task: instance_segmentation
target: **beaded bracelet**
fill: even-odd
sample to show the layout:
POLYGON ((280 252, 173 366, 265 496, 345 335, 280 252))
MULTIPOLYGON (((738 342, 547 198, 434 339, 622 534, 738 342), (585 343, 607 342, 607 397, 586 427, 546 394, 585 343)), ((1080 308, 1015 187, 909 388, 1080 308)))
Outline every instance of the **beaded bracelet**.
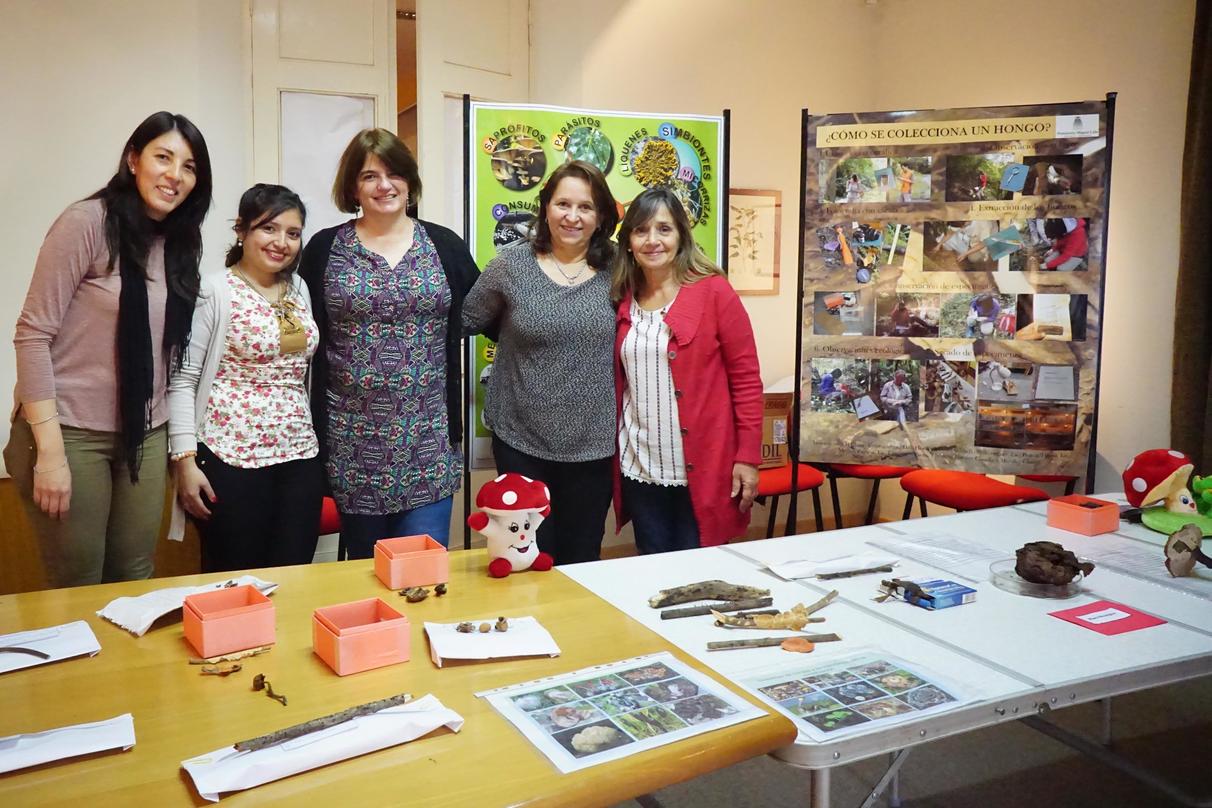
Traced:
POLYGON ((189 457, 197 457, 197 451, 193 450, 188 450, 183 452, 175 453, 170 455, 170 461, 175 462, 182 460, 189 457))

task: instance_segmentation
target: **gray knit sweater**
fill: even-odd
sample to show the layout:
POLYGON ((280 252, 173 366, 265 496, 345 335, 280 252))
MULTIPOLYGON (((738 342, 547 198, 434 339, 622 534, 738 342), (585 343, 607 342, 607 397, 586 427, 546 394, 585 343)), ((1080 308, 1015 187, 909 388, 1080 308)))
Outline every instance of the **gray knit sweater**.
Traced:
POLYGON ((496 322, 501 332, 488 385, 485 419, 497 436, 512 448, 549 461, 578 462, 606 458, 615 454, 616 412, 613 372, 615 314, 609 298, 610 279, 608 271, 595 272, 595 276, 575 287, 556 285, 542 270, 529 243, 507 246, 488 264, 464 301, 462 320, 465 334, 480 333, 496 322))

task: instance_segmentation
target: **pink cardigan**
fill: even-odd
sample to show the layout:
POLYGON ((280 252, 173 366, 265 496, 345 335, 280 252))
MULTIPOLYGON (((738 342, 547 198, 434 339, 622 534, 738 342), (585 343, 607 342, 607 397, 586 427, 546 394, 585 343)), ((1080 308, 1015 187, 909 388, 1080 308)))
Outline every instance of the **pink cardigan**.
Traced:
MULTIPOLYGON (((757 466, 761 461, 762 387, 755 343, 748 314, 725 277, 713 276, 682 287, 665 318, 671 332, 670 363, 678 406, 691 503, 699 526, 701 546, 715 546, 746 533, 750 514, 738 511, 739 497, 731 498, 732 464, 740 462, 757 466)), ((621 420, 623 392, 627 382, 621 359, 621 345, 631 326, 629 294, 618 305, 616 320, 615 367, 616 408, 621 420)), ((621 497, 621 476, 617 453, 615 460, 614 500, 618 530, 629 521, 621 497)))

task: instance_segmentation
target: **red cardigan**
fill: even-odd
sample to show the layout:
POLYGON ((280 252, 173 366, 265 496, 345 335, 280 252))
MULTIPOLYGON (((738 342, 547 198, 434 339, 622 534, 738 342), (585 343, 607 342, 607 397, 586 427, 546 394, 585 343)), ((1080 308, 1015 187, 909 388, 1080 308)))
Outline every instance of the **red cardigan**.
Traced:
MULTIPOLYGON (((739 496, 731 498, 732 466, 737 462, 760 465, 763 391, 752 328, 746 310, 725 277, 712 276, 682 287, 664 319, 671 332, 670 362, 681 429, 690 497, 699 528, 701 546, 715 546, 746 533, 750 514, 738 511, 739 496)), ((630 294, 619 303, 616 320, 615 367, 616 407, 621 423, 623 392, 627 382, 621 359, 622 343, 631 327, 630 294)), ((615 454, 614 502, 619 530, 629 519, 622 504, 620 462, 615 454)))

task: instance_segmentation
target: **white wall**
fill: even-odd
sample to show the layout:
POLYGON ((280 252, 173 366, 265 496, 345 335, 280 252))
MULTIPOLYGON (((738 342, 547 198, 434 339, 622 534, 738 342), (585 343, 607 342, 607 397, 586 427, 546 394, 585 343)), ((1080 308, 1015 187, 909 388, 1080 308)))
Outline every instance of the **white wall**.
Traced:
MULTIPOLYGON (((807 3, 788 0, 684 0, 613 2, 532 1, 531 99, 538 102, 639 110, 710 112, 732 108, 732 187, 773 187, 783 190, 782 289, 777 297, 743 299, 755 326, 764 380, 768 383, 794 371, 800 108, 814 113, 1051 102, 1102 98, 1107 91, 1118 91, 1100 410, 1098 487, 1118 487, 1118 471, 1139 449, 1167 445, 1173 301, 1178 257, 1179 180, 1194 8, 1193 0, 1072 0, 1062 8, 1044 0, 1023 0, 1011 6, 990 0, 816 0, 807 3)), ((842 510, 854 511, 866 490, 852 487, 842 510)), ((899 492, 886 498, 888 517, 900 502, 899 492)))
MULTIPOLYGON (((0 278, 0 392, 5 402, 16 380, 11 337, 41 241, 54 218, 69 204, 99 189, 117 168, 123 144, 139 121, 161 108, 186 115, 200 128, 208 144, 213 166, 215 203, 204 227, 204 266, 220 265, 231 235, 230 226, 248 175, 248 128, 250 107, 244 45, 246 38, 244 0, 125 0, 103 3, 92 0, 5 0, 0 5, 0 97, 5 101, 0 120, 0 189, 0 243, 5 244, 5 266, 0 278)), ((0 446, 7 442, 8 417, 0 419, 0 446)))

